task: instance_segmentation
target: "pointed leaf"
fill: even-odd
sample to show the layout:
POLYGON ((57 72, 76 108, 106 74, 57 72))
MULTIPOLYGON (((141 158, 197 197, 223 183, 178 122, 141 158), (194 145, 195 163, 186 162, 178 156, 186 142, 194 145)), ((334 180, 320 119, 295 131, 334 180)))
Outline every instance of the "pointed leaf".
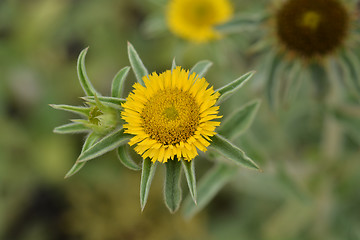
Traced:
POLYGON ((129 148, 127 144, 120 146, 117 150, 117 154, 118 158, 123 165, 131 170, 135 170, 136 171, 141 170, 141 167, 137 164, 134 161, 131 157, 128 152, 129 150, 129 148))
POLYGON ((171 71, 173 71, 176 67, 176 63, 175 58, 174 56, 172 63, 171 71))
POLYGON ((132 136, 125 133, 124 132, 123 127, 119 129, 110 133, 94 145, 82 153, 81 154, 78 159, 78 162, 82 162, 90 160, 102 155, 122 145, 126 144, 131 137, 132 136))
POLYGON ((121 98, 123 93, 124 88, 124 84, 127 76, 130 69, 131 68, 127 66, 123 68, 115 75, 115 76, 112 82, 111 91, 111 95, 112 97, 121 98))
POLYGON ((248 15, 250 14, 244 15, 240 15, 235 17, 229 21, 223 24, 219 25, 215 27, 216 30, 222 33, 236 33, 250 30, 258 28, 259 24, 264 21, 267 17, 267 14, 263 12, 259 13, 261 14, 254 14, 248 15))
POLYGON ((128 54, 130 63, 132 68, 139 83, 144 86, 145 85, 143 79, 142 81, 142 77, 146 76, 149 74, 148 71, 144 65, 138 54, 132 45, 128 41, 128 54))
POLYGON ((94 88, 89 79, 86 72, 85 61, 85 57, 87 53, 88 49, 89 48, 85 48, 79 55, 77 63, 77 70, 78 78, 82 87, 84 91, 87 96, 92 96, 95 94, 99 95, 94 88))
POLYGON ((236 111, 223 122, 218 129, 217 132, 227 138, 231 139, 235 139, 249 128, 253 121, 260 105, 260 100, 256 100, 248 103, 240 108, 236 111))
POLYGON ((237 168, 232 167, 225 164, 219 164, 212 169, 200 180, 197 191, 198 195, 197 206, 189 197, 185 199, 183 209, 183 213, 185 217, 189 219, 204 208, 216 195, 224 186, 224 185, 230 181, 233 176, 237 173, 237 168))
MULTIPOLYGON (((126 102, 126 99, 114 97, 105 97, 101 96, 96 98, 100 101, 101 105, 102 104, 109 107, 117 109, 122 109, 121 104, 126 102)), ((87 97, 81 97, 86 101, 92 103, 96 103, 95 97, 93 96, 89 96, 87 97)))
POLYGON ((56 127, 53 131, 54 133, 63 134, 72 134, 88 132, 90 131, 90 129, 84 126, 83 123, 71 123, 63 125, 56 127))
POLYGON ((220 96, 217 102, 217 104, 219 104, 224 101, 228 99, 231 96, 238 90, 253 76, 255 72, 253 71, 252 71, 245 74, 228 84, 217 90, 220 94, 220 96))
POLYGON ((177 211, 180 205, 182 197, 181 186, 180 188, 181 172, 181 161, 180 161, 176 158, 173 160, 169 160, 165 164, 166 170, 164 190, 164 195, 165 203, 171 213, 173 213, 177 211))
POLYGON ((229 160, 230 160, 238 164, 248 168, 253 169, 259 170, 261 171, 257 164, 251 159, 240 149, 236 146, 231 143, 226 139, 217 133, 216 135, 212 136, 211 139, 212 141, 210 147, 215 150, 229 160))
POLYGON ((78 114, 85 117, 89 116, 90 109, 89 107, 75 106, 59 104, 50 104, 50 105, 52 108, 62 110, 67 111, 78 114))
POLYGON ((147 158, 143 160, 142 169, 141 179, 140 188, 140 199, 141 211, 143 211, 147 201, 150 188, 153 178, 156 169, 157 163, 157 162, 154 163, 153 164, 149 158, 147 158))
POLYGON ((267 67, 265 76, 267 77, 266 82, 266 92, 270 107, 274 109, 276 104, 277 94, 276 80, 279 80, 276 78, 276 74, 281 62, 281 57, 277 54, 275 52, 275 54, 271 56, 271 58, 267 67))
POLYGON ((197 204, 197 196, 196 183, 196 179, 194 162, 193 160, 191 161, 187 161, 182 159, 182 163, 185 174, 187 181, 189 189, 190 194, 195 204, 197 204))
MULTIPOLYGON (((80 152, 83 152, 96 143, 96 142, 100 137, 100 136, 94 133, 90 133, 86 139, 82 148, 82 151, 80 152)), ((77 173, 86 163, 87 162, 75 162, 75 163, 65 176, 65 178, 68 178, 77 173)))
POLYGON ((195 72, 198 76, 200 78, 201 78, 205 75, 208 70, 212 65, 213 63, 210 61, 206 60, 202 60, 195 64, 191 70, 190 71, 189 76, 193 73, 195 72))
POLYGON ((346 69, 348 72, 348 77, 352 83, 353 87, 356 89, 358 94, 360 94, 360 72, 359 68, 360 66, 360 62, 358 58, 353 52, 349 51, 344 51, 341 55, 341 59, 343 60, 345 67, 346 65, 346 69))

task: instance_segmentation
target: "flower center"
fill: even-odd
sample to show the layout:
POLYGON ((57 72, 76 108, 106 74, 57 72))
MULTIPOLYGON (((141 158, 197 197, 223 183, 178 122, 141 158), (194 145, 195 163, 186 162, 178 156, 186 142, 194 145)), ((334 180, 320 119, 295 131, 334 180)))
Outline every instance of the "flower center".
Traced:
POLYGON ((308 28, 312 30, 316 30, 318 27, 321 19, 321 15, 314 11, 308 11, 303 14, 301 25, 308 28))
POLYGON ((156 140, 156 141, 165 145, 174 145, 186 141, 189 137, 193 136, 199 124, 200 118, 199 107, 194 98, 189 92, 183 91, 176 88, 174 89, 159 90, 145 105, 141 113, 142 124, 145 132, 150 135, 150 138, 156 140))
POLYGON ((186 9, 188 13, 188 20, 193 24, 200 25, 198 26, 212 25, 215 19, 215 13, 211 5, 207 5, 201 2, 199 3, 195 2, 192 4, 196 4, 192 7, 194 8, 186 9))
POLYGON ((331 53, 342 45, 348 33, 349 21, 349 13, 341 1, 337 0, 287 0, 278 11, 276 15, 276 26, 277 36, 280 42, 285 46, 287 50, 293 51, 299 55, 307 58, 311 58, 315 56, 325 56, 331 53))

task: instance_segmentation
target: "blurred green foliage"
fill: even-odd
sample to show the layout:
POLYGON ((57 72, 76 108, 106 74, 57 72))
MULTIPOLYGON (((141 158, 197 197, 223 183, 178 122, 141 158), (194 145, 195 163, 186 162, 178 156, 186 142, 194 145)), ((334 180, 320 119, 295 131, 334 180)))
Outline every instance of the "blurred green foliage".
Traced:
MULTIPOLYGON (((326 143, 334 128, 325 131, 325 122, 324 106, 312 96, 312 84, 307 81, 302 84, 300 93, 292 105, 274 112, 265 104, 260 108, 254 124, 248 132, 236 140, 236 144, 247 149, 248 154, 262 165, 264 173, 257 173, 241 170, 234 180, 216 197, 204 211, 189 221, 185 221, 180 214, 170 215, 163 203, 161 184, 163 174, 155 176, 147 209, 141 214, 138 202, 140 176, 123 168, 118 162, 114 153, 108 154, 86 165, 86 170, 67 180, 63 179, 77 155, 83 141, 82 137, 54 135, 51 130, 73 116, 50 108, 49 103, 81 104, 82 91, 77 81, 76 70, 76 59, 82 49, 89 46, 91 50, 86 58, 89 77, 99 91, 109 95, 110 80, 120 68, 127 65, 126 42, 130 41, 137 48, 150 71, 161 71, 171 67, 171 60, 175 56, 179 64, 188 68, 199 60, 208 59, 216 63, 210 70, 208 81, 217 87, 249 70, 259 70, 263 59, 248 55, 247 50, 253 38, 246 34, 230 36, 219 41, 200 46, 182 42, 165 30, 162 34, 149 34, 144 25, 152 14, 161 15, 166 1, 120 0, 97 1, 93 0, 2 0, 0 4, 0 232, 0 238, 5 240, 78 239, 245 239, 287 240, 324 239, 360 239, 360 193, 358 185, 360 181, 360 131, 358 103, 350 105, 340 102, 337 107, 341 137, 335 154, 327 154, 334 151, 326 143)), ((257 83, 248 86, 221 109, 223 115, 231 113, 234 106, 258 97, 265 100, 260 77, 257 83)), ((244 1, 234 1, 236 12, 254 12, 264 10, 266 1, 244 1)), ((212 165, 200 158, 196 162, 199 176, 212 165)), ((131 72, 127 88, 128 92, 135 78, 131 72)))

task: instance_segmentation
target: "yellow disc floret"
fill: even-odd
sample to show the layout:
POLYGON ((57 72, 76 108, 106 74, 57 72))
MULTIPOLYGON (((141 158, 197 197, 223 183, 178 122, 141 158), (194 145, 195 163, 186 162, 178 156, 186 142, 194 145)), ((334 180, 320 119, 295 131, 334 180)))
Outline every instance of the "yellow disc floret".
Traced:
POLYGON ((135 135, 129 142, 130 146, 136 144, 135 151, 145 158, 149 157, 152 161, 167 162, 168 159, 183 158, 189 161, 193 159, 197 154, 197 149, 205 152, 210 143, 210 137, 215 134, 214 130, 220 123, 212 120, 220 118, 217 114, 219 107, 215 105, 219 94, 214 91, 212 87, 207 89, 208 84, 204 78, 200 78, 194 73, 189 76, 189 72, 178 67, 172 71, 168 70, 158 75, 155 73, 143 78, 145 86, 135 83, 133 92, 129 94, 126 103, 123 104, 122 118, 127 122, 124 126, 125 132, 130 134, 135 135))
POLYGON ((233 10, 229 0, 195 0, 197 1, 189 0, 170 0, 166 10, 166 15, 169 28, 173 33, 185 39, 196 42, 205 42, 220 37, 220 34, 214 30, 214 26, 225 22, 231 17, 233 10))

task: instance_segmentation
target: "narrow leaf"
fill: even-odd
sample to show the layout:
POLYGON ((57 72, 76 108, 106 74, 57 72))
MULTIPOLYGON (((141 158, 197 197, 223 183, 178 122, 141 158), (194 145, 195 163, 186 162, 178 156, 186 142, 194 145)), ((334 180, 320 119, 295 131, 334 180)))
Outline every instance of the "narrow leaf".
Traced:
POLYGON ((176 63, 175 58, 173 58, 171 70, 172 72, 176 67, 176 63))
POLYGON ((179 207, 181 202, 182 194, 180 185, 181 175, 181 162, 176 158, 173 160, 169 159, 169 161, 165 163, 166 170, 164 190, 164 195, 165 203, 171 213, 173 213, 177 211, 179 207))
POLYGON ((202 61, 197 62, 190 71, 189 76, 193 73, 195 72, 198 76, 200 78, 201 78, 205 75, 208 70, 212 65, 213 63, 210 61, 206 60, 202 60, 202 61))
MULTIPOLYGON (((94 133, 90 133, 86 139, 82 148, 82 151, 80 152, 83 152, 96 143, 96 141, 100 138, 99 135, 98 135, 94 133)), ((65 176, 65 178, 68 178, 77 173, 86 163, 87 162, 75 162, 75 163, 65 176)))
POLYGON ((127 144, 120 146, 117 150, 117 154, 118 158, 123 165, 131 170, 135 170, 136 171, 141 170, 141 167, 137 164, 135 162, 131 157, 128 152, 129 150, 129 148, 127 144))
POLYGON ((85 61, 85 57, 87 53, 88 49, 89 48, 85 48, 79 55, 77 63, 77 70, 78 78, 82 87, 84 91, 87 96, 92 96, 96 94, 99 95, 101 94, 97 93, 90 81, 88 77, 86 72, 85 61))
POLYGON ((259 170, 261 171, 257 164, 252 160, 240 149, 236 146, 231 143, 226 139, 220 135, 218 134, 217 134, 212 137, 211 138, 212 141, 210 147, 226 158, 240 165, 244 166, 248 168, 259 170))
POLYGON ((250 14, 244 15, 240 15, 235 17, 231 20, 223 24, 219 25, 215 27, 216 30, 222 33, 236 33, 245 31, 255 29, 259 26, 259 24, 267 18, 267 14, 263 12, 262 13, 249 15, 250 14))
POLYGON ((89 115, 90 109, 89 107, 75 106, 59 104, 50 104, 50 105, 52 108, 62 110, 67 111, 78 114, 82 116, 86 116, 87 117, 89 115))
MULTIPOLYGON (((126 99, 114 97, 106 97, 100 96, 96 98, 100 101, 101 105, 102 104, 109 107, 117 109, 121 109, 121 104, 126 102, 126 99)), ((95 97, 93 96, 89 96, 87 97, 81 97, 86 101, 92 103, 96 103, 95 97)))
POLYGON ((190 161, 182 160, 182 163, 185 174, 187 181, 189 189, 190 194, 195 204, 197 204, 197 196, 196 183, 195 168, 193 159, 192 161, 190 161))
POLYGON ((124 84, 127 76, 130 69, 131 68, 127 66, 123 68, 115 75, 115 76, 112 81, 111 91, 111 95, 112 97, 121 98, 123 93, 124 88, 124 84))
POLYGON ((248 103, 240 108, 236 111, 223 122, 218 129, 217 132, 227 138, 231 139, 235 139, 249 128, 253 121, 260 105, 260 100, 256 100, 248 103))
POLYGON ((342 60, 344 61, 344 65, 345 65, 348 72, 348 77, 352 83, 353 87, 356 89, 358 94, 360 94, 360 72, 359 70, 360 62, 358 58, 353 52, 349 51, 344 51, 341 55, 342 60))
POLYGON ((141 179, 140 188, 140 199, 141 211, 143 211, 145 207, 148 197, 150 188, 153 178, 156 169, 157 163, 158 162, 152 163, 151 160, 148 158, 147 158, 143 160, 142 169, 141 179))
POLYGON ((126 144, 131 137, 130 135, 124 133, 124 131, 122 128, 112 132, 106 136, 94 145, 82 153, 81 154, 78 159, 78 162, 82 162, 90 160, 102 155, 122 145, 126 144))
POLYGON ((268 66, 267 67, 265 76, 267 77, 266 82, 266 92, 270 107, 274 109, 275 108, 277 95, 276 80, 277 80, 276 75, 277 70, 281 62, 281 57, 277 55, 279 54, 274 54, 269 62, 268 66))
POLYGON ((84 126, 83 123, 71 123, 63 125, 56 127, 53 131, 54 133, 63 134, 72 134, 88 132, 90 131, 90 129, 84 126))
POLYGON ((184 202, 183 211, 184 216, 189 219, 204 208, 216 195, 231 179, 237 173, 237 169, 231 166, 224 164, 218 164, 205 175, 200 181, 197 189, 198 193, 197 205, 190 199, 192 198, 187 197, 184 202))
POLYGON ((138 54, 134 48, 131 43, 128 42, 128 54, 130 63, 132 68, 139 83, 144 86, 145 85, 143 79, 142 81, 142 77, 146 76, 149 74, 148 71, 144 65, 138 54))
POLYGON ((231 96, 238 90, 254 75, 255 71, 252 71, 245 74, 228 84, 217 90, 220 94, 220 96, 217 102, 217 104, 219 104, 224 101, 228 99, 231 96))

